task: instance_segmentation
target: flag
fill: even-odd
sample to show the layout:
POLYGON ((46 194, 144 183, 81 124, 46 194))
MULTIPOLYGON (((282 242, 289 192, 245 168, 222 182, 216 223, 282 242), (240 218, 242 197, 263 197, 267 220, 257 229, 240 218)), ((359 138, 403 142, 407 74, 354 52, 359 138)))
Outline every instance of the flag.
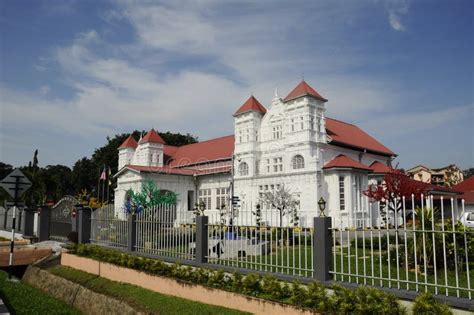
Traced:
POLYGON ((106 180, 106 170, 104 166, 104 169, 101 174, 100 179, 101 180, 106 180))
POLYGON ((111 178, 112 172, 110 167, 108 167, 108 175, 107 177, 109 178, 108 183, 109 187, 110 186, 112 185, 112 181, 111 178))

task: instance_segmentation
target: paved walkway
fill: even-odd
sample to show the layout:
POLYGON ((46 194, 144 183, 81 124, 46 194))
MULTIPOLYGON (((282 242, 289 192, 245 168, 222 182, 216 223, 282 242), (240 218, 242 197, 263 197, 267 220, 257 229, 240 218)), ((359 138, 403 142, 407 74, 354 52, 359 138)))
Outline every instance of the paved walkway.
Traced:
POLYGON ((0 315, 6 315, 10 314, 6 306, 0 297, 0 315))

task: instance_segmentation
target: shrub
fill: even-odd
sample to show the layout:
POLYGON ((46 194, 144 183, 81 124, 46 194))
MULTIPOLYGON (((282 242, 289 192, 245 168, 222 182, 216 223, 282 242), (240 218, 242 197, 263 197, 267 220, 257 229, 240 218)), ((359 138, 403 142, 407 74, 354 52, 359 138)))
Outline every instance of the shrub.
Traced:
POLYGON ((414 314, 433 314, 446 315, 453 314, 448 305, 438 302, 430 293, 426 292, 419 295, 414 301, 412 310, 414 314))
POLYGON ((115 250, 105 249, 98 246, 81 244, 69 248, 71 253, 110 263, 135 269, 157 275, 170 277, 212 287, 281 302, 310 309, 316 312, 327 313, 382 314, 404 314, 405 310, 394 296, 379 290, 360 287, 356 289, 349 289, 338 286, 331 286, 335 293, 330 295, 327 288, 320 283, 314 282, 304 285, 299 282, 290 283, 281 281, 274 277, 251 273, 244 276, 239 273, 228 274, 221 270, 212 270, 204 268, 193 268, 176 264, 168 264, 158 260, 131 255, 115 250))

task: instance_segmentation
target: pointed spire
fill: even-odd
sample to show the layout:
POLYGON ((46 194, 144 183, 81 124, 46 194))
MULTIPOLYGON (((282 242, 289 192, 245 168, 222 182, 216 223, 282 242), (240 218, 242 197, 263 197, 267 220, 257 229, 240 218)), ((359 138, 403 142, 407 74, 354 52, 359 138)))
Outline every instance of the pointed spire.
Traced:
POLYGON ((285 102, 296 99, 300 97, 306 96, 310 96, 314 98, 323 102, 328 102, 326 101, 328 100, 323 97, 315 90, 304 81, 304 78, 285 98, 283 101, 285 102))
POLYGON ((129 137, 120 145, 118 149, 132 148, 135 149, 138 145, 137 141, 131 136, 133 135, 129 135, 129 137))
POLYGON ((145 136, 140 139, 139 143, 143 143, 148 142, 165 144, 164 140, 161 137, 156 131, 152 128, 145 136))
POLYGON ((234 117, 241 114, 246 113, 244 112, 255 111, 264 114, 266 113, 266 109, 252 94, 243 105, 234 113, 234 117))

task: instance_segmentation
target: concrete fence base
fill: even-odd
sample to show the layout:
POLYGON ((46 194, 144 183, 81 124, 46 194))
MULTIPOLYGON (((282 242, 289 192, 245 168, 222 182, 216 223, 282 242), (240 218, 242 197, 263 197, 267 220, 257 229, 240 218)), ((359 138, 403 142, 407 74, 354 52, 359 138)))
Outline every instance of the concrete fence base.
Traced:
POLYGON ((135 270, 106 263, 66 253, 62 253, 61 258, 61 265, 98 275, 109 280, 131 284, 160 293, 212 305, 235 309, 256 314, 272 314, 276 315, 307 314, 315 314, 309 311, 298 309, 291 306, 278 303, 241 295, 236 293, 210 288, 199 285, 164 277, 150 275, 146 273, 135 270))

